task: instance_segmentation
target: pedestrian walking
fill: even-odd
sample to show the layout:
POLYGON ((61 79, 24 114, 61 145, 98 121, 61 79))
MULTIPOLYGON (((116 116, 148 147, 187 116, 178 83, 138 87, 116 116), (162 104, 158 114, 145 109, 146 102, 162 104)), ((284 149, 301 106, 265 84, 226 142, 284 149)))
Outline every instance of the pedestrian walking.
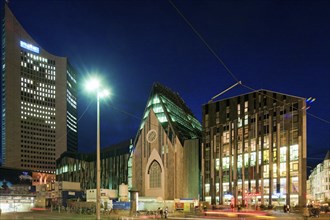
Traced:
POLYGON ((165 219, 169 218, 168 217, 168 207, 166 207, 164 211, 165 219))
POLYGON ((304 207, 303 212, 303 216, 305 220, 307 220, 310 215, 309 208, 308 207, 304 207))

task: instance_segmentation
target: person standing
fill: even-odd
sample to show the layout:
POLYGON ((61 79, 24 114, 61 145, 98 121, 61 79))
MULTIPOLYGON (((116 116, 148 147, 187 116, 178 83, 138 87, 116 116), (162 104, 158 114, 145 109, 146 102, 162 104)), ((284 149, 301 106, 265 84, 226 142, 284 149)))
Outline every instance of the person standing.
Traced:
POLYGON ((286 210, 289 214, 291 210, 291 208, 289 204, 288 204, 287 203, 286 210))
POLYGON ((160 212, 161 220, 163 217, 163 208, 161 208, 159 212, 160 212))

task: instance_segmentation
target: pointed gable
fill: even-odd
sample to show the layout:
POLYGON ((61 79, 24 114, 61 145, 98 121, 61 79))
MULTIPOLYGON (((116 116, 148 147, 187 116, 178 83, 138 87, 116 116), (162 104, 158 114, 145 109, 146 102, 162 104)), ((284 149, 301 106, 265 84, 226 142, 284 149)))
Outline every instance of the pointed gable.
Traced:
POLYGON ((179 139, 183 146, 184 140, 191 139, 200 138, 202 128, 200 123, 195 117, 191 111, 186 105, 182 98, 179 95, 168 88, 156 82, 153 86, 150 94, 148 100, 138 134, 139 136, 139 133, 143 127, 145 122, 149 115, 151 108, 156 116, 159 122, 166 131, 170 128, 179 139))

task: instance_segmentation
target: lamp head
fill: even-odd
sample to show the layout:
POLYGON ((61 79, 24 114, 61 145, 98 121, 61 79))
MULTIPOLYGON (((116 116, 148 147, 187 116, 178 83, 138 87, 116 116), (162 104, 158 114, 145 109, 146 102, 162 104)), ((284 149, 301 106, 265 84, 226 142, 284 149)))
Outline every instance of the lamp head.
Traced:
POLYGON ((100 88, 101 84, 100 85, 100 80, 96 78, 91 78, 91 79, 87 81, 85 86, 88 91, 96 91, 100 88))
POLYGON ((99 90, 98 94, 100 98, 102 98, 110 96, 110 91, 108 89, 104 89, 100 91, 99 90))
POLYGON ((104 88, 101 84, 101 80, 98 78, 92 77, 94 78, 90 78, 87 82, 86 80, 85 86, 86 90, 90 92, 96 93, 99 98, 104 98, 110 96, 110 92, 109 90, 104 88))

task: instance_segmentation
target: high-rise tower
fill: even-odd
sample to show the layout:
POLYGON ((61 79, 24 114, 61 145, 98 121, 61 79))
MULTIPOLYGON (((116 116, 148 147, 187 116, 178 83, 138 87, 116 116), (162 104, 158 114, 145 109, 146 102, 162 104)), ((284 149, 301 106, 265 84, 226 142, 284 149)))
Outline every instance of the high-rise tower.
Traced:
POLYGON ((64 151, 77 151, 77 92, 76 73, 66 57, 59 57, 49 53, 38 45, 24 29, 14 16, 6 3, 3 10, 2 25, 2 124, 2 161, 3 165, 9 167, 31 169, 51 172, 55 171, 55 161, 64 151))

